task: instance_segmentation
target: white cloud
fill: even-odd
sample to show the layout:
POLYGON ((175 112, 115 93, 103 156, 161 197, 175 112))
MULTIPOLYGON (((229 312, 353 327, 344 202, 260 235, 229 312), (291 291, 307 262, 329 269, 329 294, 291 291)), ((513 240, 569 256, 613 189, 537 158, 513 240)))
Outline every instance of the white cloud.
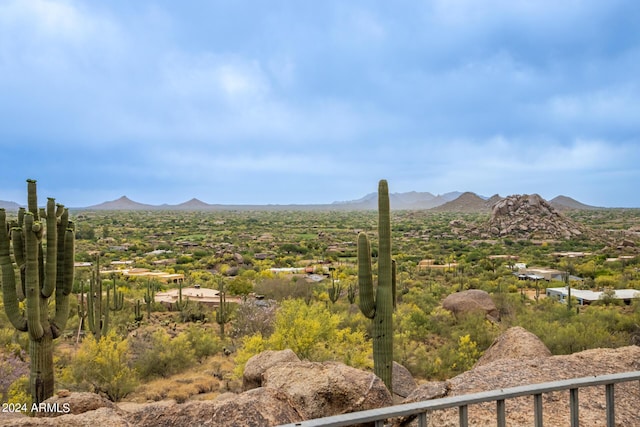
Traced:
POLYGON ((260 63, 256 60, 248 60, 238 56, 234 57, 223 56, 207 53, 192 55, 181 53, 173 53, 166 56, 161 65, 161 71, 164 87, 170 94, 175 94, 188 100, 190 98, 209 101, 214 104, 221 102, 228 102, 232 105, 237 104, 243 105, 247 103, 260 101, 266 97, 270 91, 268 78, 265 74, 260 63))
POLYGON ((640 107, 637 102, 640 92, 637 86, 628 84, 620 87, 613 87, 575 94, 558 95, 551 98, 548 102, 548 107, 553 118, 560 122, 578 123, 586 125, 603 124, 614 128, 621 125, 636 126, 640 119, 640 107))
POLYGON ((104 58, 121 50, 123 46, 122 32, 118 26, 104 14, 96 14, 83 8, 81 3, 59 0, 15 0, 0 4, 0 61, 5 62, 10 61, 17 70, 34 65, 56 68, 61 67, 67 70, 84 65, 89 61, 104 61, 104 58))

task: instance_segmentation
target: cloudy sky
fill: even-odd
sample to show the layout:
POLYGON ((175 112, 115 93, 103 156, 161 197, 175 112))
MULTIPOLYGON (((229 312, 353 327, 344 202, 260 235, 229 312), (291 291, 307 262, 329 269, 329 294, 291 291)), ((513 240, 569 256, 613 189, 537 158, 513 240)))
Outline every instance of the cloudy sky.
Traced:
POLYGON ((96 2, 73 0, 0 0, 0 199, 26 203, 26 178, 38 179, 40 198, 51 196, 68 206, 86 206, 126 196, 141 203, 181 203, 195 197, 208 203, 241 204, 325 203, 356 199, 376 190, 378 179, 387 178, 392 192, 427 191, 438 194, 454 191, 472 191, 484 196, 536 193, 548 199, 563 194, 596 206, 640 207, 640 2, 633 0, 534 0, 312 1, 116 0, 96 2))

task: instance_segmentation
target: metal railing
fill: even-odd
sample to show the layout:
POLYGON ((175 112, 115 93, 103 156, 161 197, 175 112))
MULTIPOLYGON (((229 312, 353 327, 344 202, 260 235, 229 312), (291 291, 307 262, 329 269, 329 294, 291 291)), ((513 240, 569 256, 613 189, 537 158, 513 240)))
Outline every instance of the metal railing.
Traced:
POLYGON ((364 423, 375 423, 375 427, 383 427, 386 420, 399 417, 417 417, 419 427, 426 427, 429 413, 434 411, 452 408, 458 408, 460 427, 468 427, 468 409, 469 405, 496 401, 496 419, 498 427, 506 427, 505 400, 525 396, 533 396, 534 422, 535 427, 543 427, 543 414, 542 395, 546 393, 569 390, 570 426, 579 427, 579 406, 578 389, 586 387, 605 386, 606 411, 606 427, 613 427, 615 423, 615 397, 614 390, 615 384, 634 381, 640 381, 640 371, 623 373, 579 378, 542 383, 449 397, 387 407, 303 421, 282 426, 283 427, 341 427, 364 423))

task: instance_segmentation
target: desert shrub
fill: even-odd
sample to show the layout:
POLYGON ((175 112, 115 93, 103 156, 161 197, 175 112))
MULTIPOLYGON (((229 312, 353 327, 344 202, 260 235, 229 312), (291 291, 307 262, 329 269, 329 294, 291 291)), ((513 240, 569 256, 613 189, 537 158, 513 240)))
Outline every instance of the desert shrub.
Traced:
POLYGON ((263 337, 260 333, 245 338, 236 358, 237 365, 236 374, 241 374, 247 360, 252 356, 266 350, 277 350, 290 349, 296 353, 300 359, 315 361, 337 360, 358 368, 368 368, 372 366, 371 353, 371 344, 366 338, 363 332, 339 327, 342 319, 339 314, 331 313, 324 304, 319 303, 308 305, 303 301, 298 299, 291 299, 283 302, 276 315, 275 328, 273 333, 268 337, 263 337))
POLYGON ((141 348, 136 349, 137 355, 134 361, 134 366, 140 375, 142 379, 148 379, 154 377, 167 377, 180 372, 193 365, 196 361, 195 351, 191 346, 187 335, 182 333, 173 338, 163 329, 159 329, 150 335, 136 340, 135 345, 141 346, 141 348))
POLYGON ((129 366, 129 345, 127 339, 122 339, 112 331, 97 341, 90 333, 85 339, 77 352, 73 361, 68 368, 73 379, 79 384, 88 384, 92 391, 104 394, 111 400, 117 402, 134 390, 138 383, 137 372, 129 366))
POLYGON ((238 305, 236 311, 231 335, 235 337, 240 337, 253 335, 259 333, 266 338, 273 333, 277 306, 273 300, 258 300, 248 299, 238 305))
POLYGON ((0 402, 5 402, 8 397, 10 387, 12 383, 21 377, 29 374, 29 364, 26 360, 27 354, 19 348, 17 352, 12 351, 8 352, 0 352, 0 402))
POLYGON ((254 287, 255 294, 263 295, 267 298, 279 301, 291 298, 308 298, 313 295, 315 289, 318 288, 318 285, 309 283, 294 276, 292 279, 278 278, 267 278, 257 281, 254 287))
POLYGON ((594 348, 613 348, 628 345, 631 340, 631 335, 635 329, 635 325, 633 317, 623 314, 620 307, 612 306, 590 306, 577 313, 576 310, 568 310, 566 305, 549 300, 543 300, 532 310, 521 314, 518 318, 518 323, 539 337, 547 346, 553 354, 568 354, 594 348))
POLYGON ((201 325, 191 324, 182 334, 184 334, 191 348, 194 352, 194 356, 198 361, 202 361, 205 358, 220 352, 223 348, 223 343, 217 335, 213 333, 213 330, 206 328, 201 325))
POLYGON ((21 408, 26 408, 28 413, 31 409, 33 402, 30 391, 29 374, 27 374, 16 379, 10 386, 7 393, 7 403, 17 405, 15 406, 21 408))

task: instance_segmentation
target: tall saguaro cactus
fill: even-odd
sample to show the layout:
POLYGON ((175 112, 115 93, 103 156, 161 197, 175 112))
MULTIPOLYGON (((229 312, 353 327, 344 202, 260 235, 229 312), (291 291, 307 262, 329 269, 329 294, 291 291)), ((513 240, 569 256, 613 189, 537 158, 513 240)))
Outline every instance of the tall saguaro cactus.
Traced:
POLYGON ((216 321, 219 325, 220 329, 220 336, 224 341, 225 335, 225 324, 230 322, 231 318, 231 311, 229 303, 227 303, 226 298, 226 292, 224 286, 224 279, 220 278, 218 279, 219 285, 219 306, 216 312, 216 321))
POLYGON ((68 210, 49 197, 46 208, 37 209, 36 180, 27 180, 28 196, 28 204, 27 211, 21 210, 18 215, 18 221, 12 228, 8 227, 5 209, 0 209, 0 266, 2 273, 2 292, 5 310, 10 321, 17 330, 28 333, 30 361, 30 391, 35 403, 39 403, 52 396, 54 391, 53 340, 61 335, 67 322, 69 311, 69 297, 72 288, 74 269, 74 251, 75 237, 72 223, 69 220, 68 210), (51 318, 48 307, 53 296, 55 303, 55 312, 51 318), (26 302, 25 311, 20 310, 20 302, 23 295, 26 302), (10 255, 10 243, 12 243, 15 262, 15 268, 10 255), (20 271, 20 283, 16 282, 16 270, 20 271))
POLYGON ((380 180, 378 191, 378 211, 379 217, 378 228, 379 240, 378 263, 378 281, 374 296, 374 288, 371 261, 371 253, 369 239, 365 233, 360 233, 358 237, 358 268, 359 294, 359 304, 361 312, 373 321, 373 341, 374 371, 376 375, 382 379, 390 392, 392 392, 393 340, 392 318, 393 314, 395 294, 395 272, 394 265, 391 255, 391 233, 389 196, 387 180, 380 180))
POLYGON ((98 342, 102 336, 106 336, 109 329, 109 289, 107 286, 107 299, 105 303, 102 298, 102 279, 100 276, 100 255, 96 255, 96 261, 92 272, 86 299, 87 309, 84 308, 84 284, 80 291, 80 304, 78 308, 81 319, 86 319, 86 325, 98 342))

